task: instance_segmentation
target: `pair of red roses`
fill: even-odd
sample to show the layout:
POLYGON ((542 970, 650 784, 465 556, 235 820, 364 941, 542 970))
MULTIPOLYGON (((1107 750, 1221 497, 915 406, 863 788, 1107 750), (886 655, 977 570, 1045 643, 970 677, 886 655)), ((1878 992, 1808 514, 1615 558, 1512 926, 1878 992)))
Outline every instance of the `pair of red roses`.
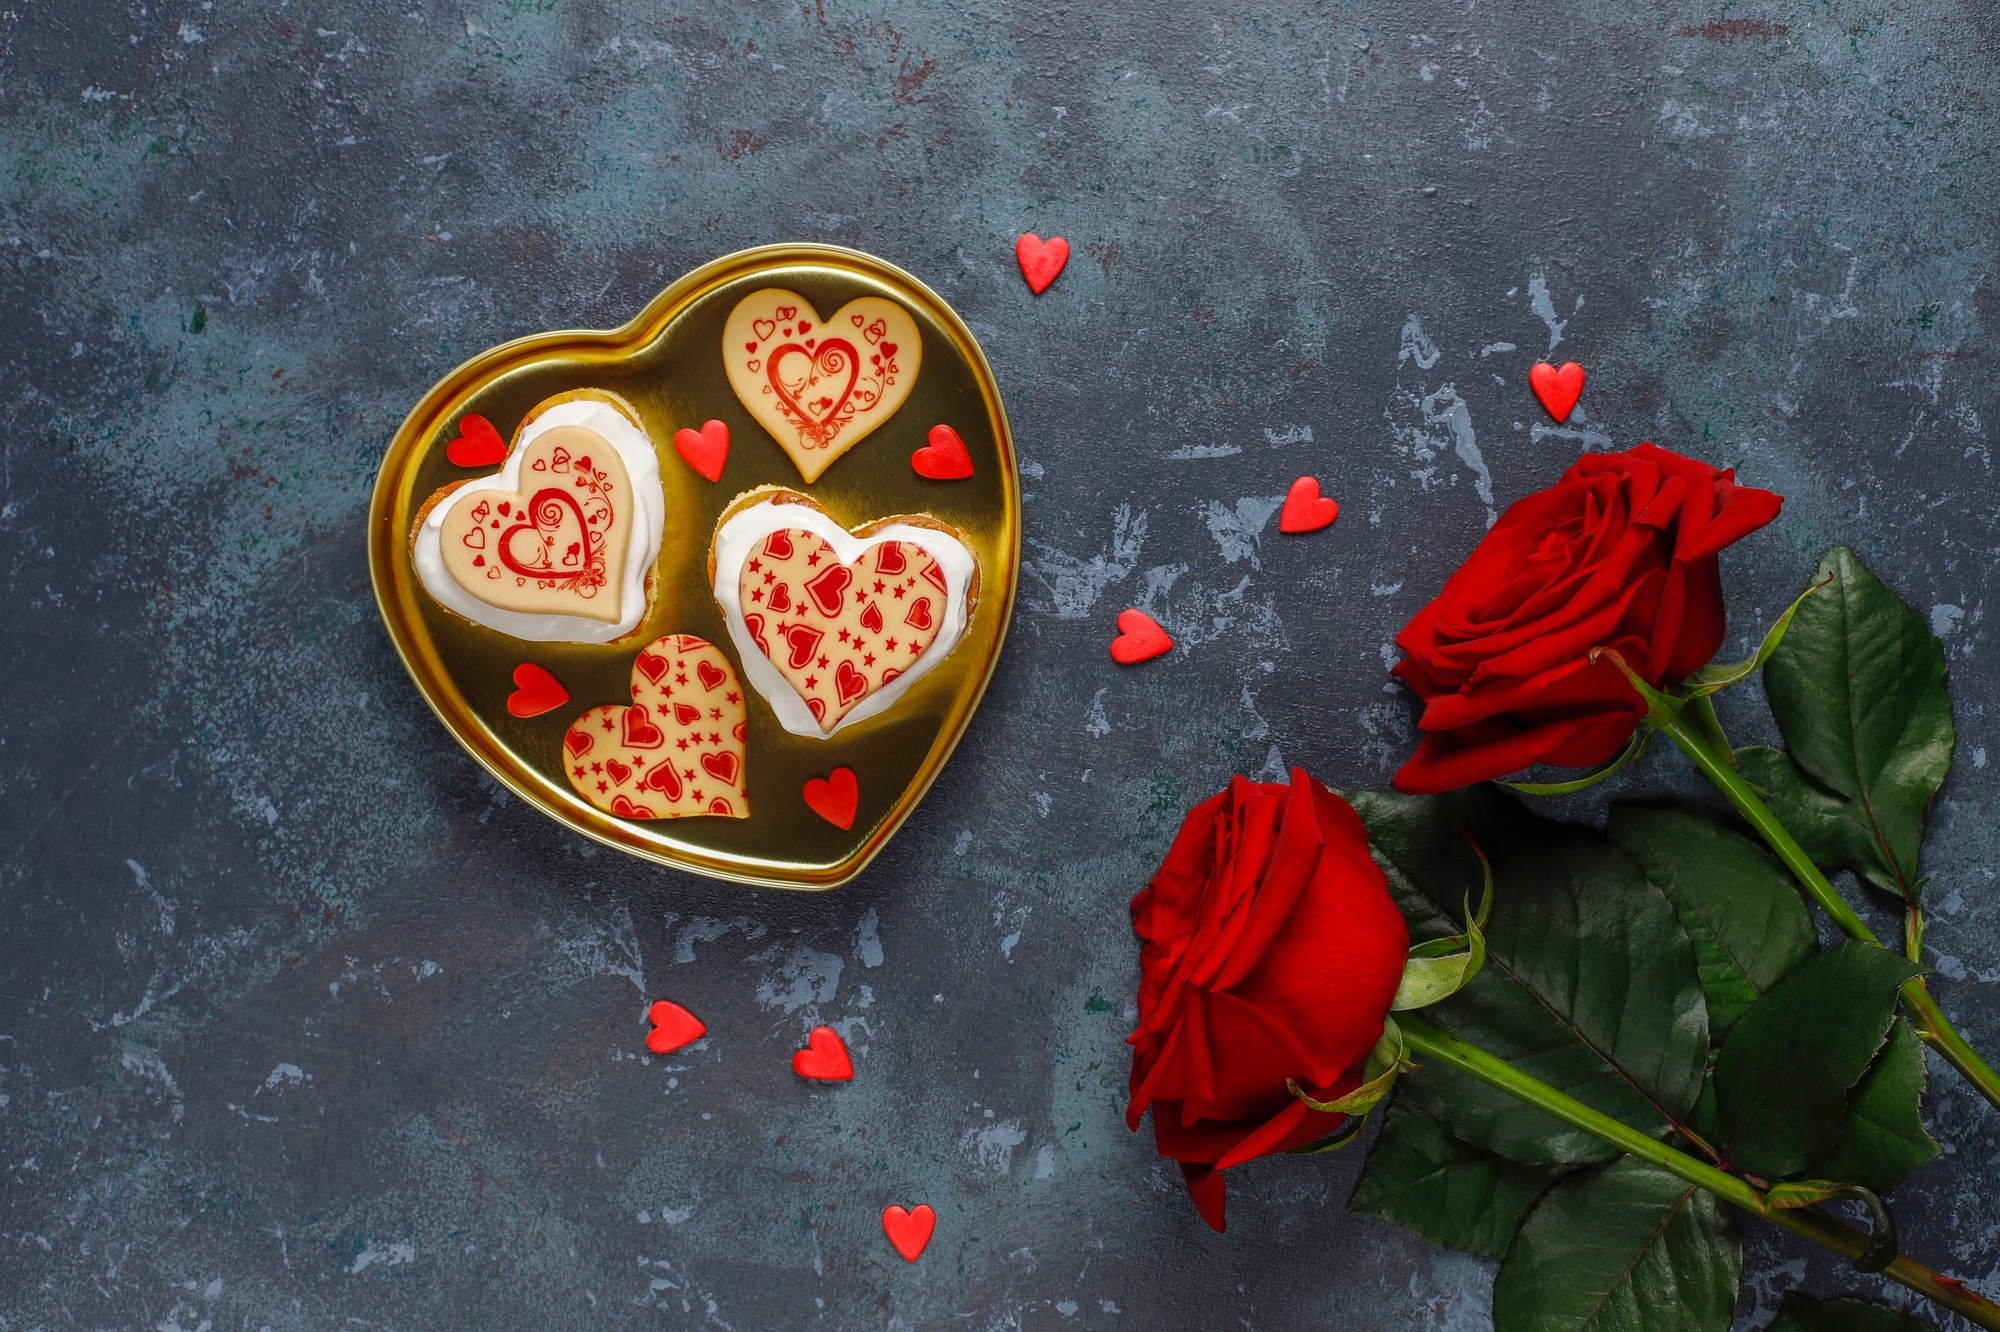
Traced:
MULTIPOLYGON (((1333 1134, 1345 1117, 1312 1110, 1287 1087, 1290 1079, 1316 1099, 1337 1099, 1356 1088, 1404 972, 1408 933, 1351 807, 1299 770, 1289 787, 1238 780, 1190 813, 1159 871, 1131 905, 1143 961, 1128 1124, 1152 1107, 1159 1152, 1180 1163, 1197 1209, 1216 1230, 1223 1229, 1225 1168, 1333 1134)), ((1708 662, 1722 645, 1726 621, 1716 555, 1778 514, 1781 496, 1736 484, 1732 474, 1646 443, 1630 452, 1582 457, 1556 485, 1512 505, 1441 591, 1397 636, 1406 658, 1393 669, 1426 705, 1417 754, 1396 774, 1395 786, 1412 794, 1446 791, 1543 763, 1590 767, 1617 756, 1648 710, 1616 665, 1589 660, 1592 648, 1610 647, 1651 686, 1669 688, 1708 662)))

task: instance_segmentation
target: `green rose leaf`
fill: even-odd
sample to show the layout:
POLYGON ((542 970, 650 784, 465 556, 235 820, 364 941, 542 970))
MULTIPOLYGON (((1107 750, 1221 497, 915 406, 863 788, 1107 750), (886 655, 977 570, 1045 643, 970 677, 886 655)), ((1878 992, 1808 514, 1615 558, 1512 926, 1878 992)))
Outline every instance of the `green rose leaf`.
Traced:
POLYGON ((1887 1043, 1849 1097, 1846 1131, 1830 1153, 1812 1165, 1809 1174, 1865 1186, 1885 1194, 1917 1168, 1941 1154, 1941 1148, 1924 1129, 1918 1107, 1927 1082, 1923 1046, 1908 1022, 1900 1018, 1893 1021, 1887 1043))
MULTIPOLYGON (((1430 798, 1370 793, 1352 796, 1417 940, 1463 932, 1453 914, 1484 877, 1471 837, 1492 863, 1495 902, 1485 930, 1487 965, 1463 990, 1427 1012, 1434 1020, 1547 1083, 1648 1133, 1664 1134, 1687 1112, 1700 1090, 1708 1047, 1707 1013, 1691 944, 1668 899, 1627 856, 1595 832, 1539 818, 1489 785, 1430 798)), ((1603 1141, 1449 1068, 1425 1065, 1402 1077, 1404 1095, 1466 1143, 1527 1165, 1564 1166, 1609 1161, 1619 1153, 1603 1141)))
POLYGON ((1670 898, 1693 944, 1713 1035, 1718 1039, 1763 994, 1818 948, 1811 917, 1787 870, 1761 846, 1711 820, 1679 810, 1622 805, 1611 808, 1608 834, 1670 898))
POLYGON ((1391 1105, 1347 1208, 1350 1212, 1372 1216, 1405 1227, 1436 1244, 1490 1258, 1502 1257, 1523 1219, 1556 1180, 1552 1170, 1520 1165, 1459 1141, 1441 1123, 1399 1099, 1391 1105))
POLYGON ((1555 1186, 1522 1226, 1500 1268, 1493 1289, 1494 1332, 1724 1332, 1730 1325, 1741 1269, 1741 1237, 1734 1220, 1713 1196, 1658 1167, 1627 1157, 1606 1168, 1569 1178, 1555 1186))
POLYGON ((1829 871, 1848 867, 1869 882, 1892 892, 1902 892, 1894 878, 1883 879, 1879 844, 1864 807, 1820 786, 1784 751, 1761 746, 1746 746, 1734 752, 1740 774, 1763 794, 1767 804, 1814 862, 1829 871))
POLYGON ((1934 1325, 1903 1311, 1851 1298, 1820 1301, 1789 1291, 1784 1297, 1777 1315, 1765 1332, 1935 1332, 1934 1325))
POLYGON ((1781 819, 1795 813, 1829 835, 1820 845, 1839 854, 1828 866, 1849 869, 1886 890, 1914 898, 1918 855, 1928 807, 1949 769, 1955 739, 1942 647, 1919 616, 1895 596, 1845 547, 1834 547, 1824 558, 1813 581, 1832 581, 1800 606, 1789 632, 1764 668, 1765 690, 1791 758, 1808 781, 1803 789, 1771 771, 1781 819), (1854 810, 1829 820, 1823 797, 1830 794, 1853 804, 1854 810), (1842 826, 1856 823, 1867 831, 1865 844, 1842 826))
POLYGON ((1882 1051, 1895 1009, 1898 987, 1922 970, 1896 953, 1860 941, 1847 941, 1806 961, 1748 1010, 1733 1027, 1716 1063, 1715 1078, 1718 1114, 1729 1159, 1737 1168, 1771 1179, 1797 1174, 1836 1147, 1846 1132, 1849 1094, 1882 1051))

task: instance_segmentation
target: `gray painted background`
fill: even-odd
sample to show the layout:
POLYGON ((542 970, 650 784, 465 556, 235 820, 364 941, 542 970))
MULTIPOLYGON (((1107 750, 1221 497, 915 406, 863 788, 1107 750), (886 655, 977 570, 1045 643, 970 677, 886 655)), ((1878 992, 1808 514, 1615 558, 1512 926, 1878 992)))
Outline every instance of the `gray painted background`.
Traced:
MULTIPOLYGON (((1732 654, 1754 639, 1832 540, 1850 541, 1945 635, 1961 743, 1928 843, 1938 990, 1974 1042, 2000 1052, 1994 632, 1996 367, 2000 17, 1991 3, 1102 3, 780 0, 0 0, 0 1183, 0 1329, 1482 1328, 1492 1268, 1342 1211, 1359 1157, 1264 1161, 1231 1173, 1231 1231, 1212 1236, 1121 1111, 1137 957, 1124 910, 1188 806, 1238 772, 1302 765, 1336 786, 1380 785, 1412 747, 1408 700, 1384 686, 1390 639, 1506 503, 1551 481, 1577 452, 1659 440, 1787 495, 1783 518, 1727 555, 1732 654), (905 266, 955 302, 995 362, 1023 453, 1027 563, 1015 630, 987 703, 928 801, 860 882, 817 898, 704 882, 599 850, 506 796, 442 733, 389 649, 366 584, 361 514, 385 440, 432 379, 492 342, 551 327, 615 325, 679 273, 730 249, 793 238, 851 243, 905 266), (1553 429, 1526 392, 1527 366, 1553 351, 1592 376, 1572 428, 1553 429), (860 1072, 851 1086, 805 1085, 786 1061, 816 1022, 846 1031, 860 1072), (1176 634, 1174 655, 1128 671, 1105 656, 1116 611, 1136 603, 1176 634), (1345 510, 1324 534, 1280 539, 1273 510, 1300 473, 1316 472, 1345 510), (670 995, 707 1019, 711 1039, 663 1061, 644 1052, 644 1004, 670 995), (1026 229, 1068 237, 1076 256, 1044 298, 1026 292, 1010 245, 1026 229), (888 1250, 876 1218, 889 1201, 935 1205, 938 1236, 914 1267, 888 1250)), ((1944 1270, 2000 1287, 1996 1119, 1944 1072, 1930 1108, 1950 1155, 1897 1194, 1909 1247, 1944 1270)), ((1753 1229, 1741 1326, 1760 1325, 1781 1290, 1875 1287, 1753 1229)), ((1656 756, 1622 790, 1683 788, 1685 766, 1656 756)), ((1742 739, 1764 735, 1753 695, 1724 709, 1742 739)))

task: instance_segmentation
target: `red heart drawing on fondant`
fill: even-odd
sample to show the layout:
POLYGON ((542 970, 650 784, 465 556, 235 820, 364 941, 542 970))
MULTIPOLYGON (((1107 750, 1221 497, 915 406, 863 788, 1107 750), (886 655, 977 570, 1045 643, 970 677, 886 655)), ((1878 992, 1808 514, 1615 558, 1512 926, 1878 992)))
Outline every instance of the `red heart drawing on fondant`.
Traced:
POLYGON ((795 1052, 792 1061, 795 1072, 801 1077, 817 1080, 847 1080, 853 1078, 854 1068, 848 1051, 840 1035, 828 1026, 822 1025, 813 1029, 809 1036, 808 1047, 795 1052))
MULTIPOLYGON (((573 577, 585 566, 585 552, 591 545, 590 523, 572 492, 553 486, 538 490, 515 514, 508 514, 508 506, 503 503, 498 512, 515 520, 500 531, 494 543, 494 552, 500 563, 512 572, 531 579, 552 580, 573 577)), ((587 467, 590 461, 586 458, 579 465, 587 467)))
POLYGON ((647 1034, 646 1043, 649 1049, 656 1054, 665 1054, 700 1039, 706 1032, 706 1025, 686 1009, 671 1001, 661 1000, 651 1005, 647 1016, 655 1028, 647 1034))
POLYGON ((642 705, 624 709, 621 720, 623 743, 630 748, 656 749, 664 747, 665 734, 652 720, 648 709, 642 705))
POLYGON ((968 478, 974 475, 974 466, 969 452, 963 440, 950 425, 940 424, 933 427, 928 433, 929 445, 912 453, 911 466, 919 476, 934 480, 952 480, 968 478))
POLYGON ((744 769, 747 737, 746 706, 733 669, 715 646, 693 635, 667 635, 646 646, 635 659, 630 677, 631 705, 595 707, 573 722, 565 736, 565 772, 574 788, 593 805, 623 818, 646 819, 709 815, 745 818, 749 813, 744 769))
POLYGON ((1117 623, 1120 633, 1110 644, 1110 653, 1114 660, 1125 665, 1135 664, 1158 656, 1172 649, 1175 643, 1153 617, 1137 609, 1128 609, 1120 613, 1117 623))
POLYGON ((769 381, 783 409, 816 437, 832 438, 828 425, 836 420, 859 380, 860 360, 852 344, 843 339, 830 339, 814 348, 789 342, 770 351, 767 362, 769 381), (802 359, 804 365, 792 365, 793 358, 802 359))
POLYGON ((908 1211, 899 1205, 892 1205, 885 1209, 882 1215, 883 1228, 893 1247, 907 1262, 915 1262, 927 1246, 935 1230, 936 1214, 930 1206, 922 1204, 908 1211))
POLYGON ((773 532, 755 545, 739 576, 739 600, 755 643, 806 704, 822 731, 829 732, 859 703, 910 668, 938 636, 948 583, 937 559, 915 542, 884 539, 864 548, 852 563, 841 563, 836 549, 821 535, 802 527, 773 532))
POLYGON ((1337 501, 1322 496, 1319 481, 1312 476, 1303 476, 1294 481, 1288 492, 1280 517, 1280 532, 1286 534, 1298 534, 1316 531, 1332 524, 1337 518, 1339 510, 1337 501))
POLYGON ((1053 237, 1044 243, 1033 231, 1019 237, 1016 244, 1017 260, 1032 293, 1039 295, 1057 278, 1066 265, 1071 248, 1063 237, 1053 237))
POLYGON ((570 701, 571 696, 565 687, 547 670, 536 663, 524 662, 514 668, 512 678, 517 687, 507 700, 508 711, 517 718, 531 718, 551 711, 570 701))
POLYGON ((843 766, 835 769, 828 778, 812 777, 804 784, 803 796, 808 806, 834 826, 846 831, 852 827, 858 804, 858 781, 852 769, 843 766))
POLYGON ((686 428, 679 429, 674 438, 674 446, 679 456, 701 475, 711 482, 719 480, 727 461, 730 445, 727 425, 723 421, 713 419, 706 422, 699 431, 686 428))
POLYGON ((460 435, 447 445, 447 458, 455 466, 470 468, 495 465, 503 461, 508 450, 505 441, 490 421, 480 414, 466 414, 459 422, 460 435))
POLYGON ((1560 423, 1565 422, 1578 400, 1586 380, 1585 371, 1578 363, 1571 361, 1558 368, 1546 362, 1539 362, 1532 367, 1529 376, 1531 388, 1554 420, 1560 423))

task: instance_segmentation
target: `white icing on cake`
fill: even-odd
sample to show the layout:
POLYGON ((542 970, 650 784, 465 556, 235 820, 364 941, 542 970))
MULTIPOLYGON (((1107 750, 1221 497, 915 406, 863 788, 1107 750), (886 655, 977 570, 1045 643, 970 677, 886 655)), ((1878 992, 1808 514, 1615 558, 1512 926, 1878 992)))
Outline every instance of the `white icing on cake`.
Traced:
POLYGON ((474 479, 441 500, 426 516, 415 541, 414 562, 421 584, 441 605, 475 622, 518 639, 543 642, 564 641, 604 644, 636 630, 647 609, 646 580, 658 559, 664 524, 664 501, 657 453, 650 439, 619 410, 601 399, 579 399, 557 404, 525 426, 500 472, 474 479), (570 425, 588 428, 608 440, 620 457, 632 487, 636 521, 632 524, 620 580, 620 619, 613 623, 565 614, 530 614, 494 607, 472 595, 449 574, 441 554, 441 533, 446 513, 463 498, 485 488, 520 491, 519 470, 528 443, 547 430, 570 425))
POLYGON ((951 652, 963 636, 970 619, 969 586, 978 564, 971 552, 953 536, 933 528, 904 523, 889 524, 864 538, 855 536, 810 505, 765 500, 738 513, 722 525, 714 540, 715 577, 713 591, 724 617, 744 675, 771 706, 781 726, 793 734, 822 740, 889 709, 919 680, 951 652), (829 542, 844 565, 853 563, 871 546, 894 539, 919 546, 936 559, 947 580, 947 601, 937 638, 900 676, 868 695, 827 732, 823 732, 805 701, 758 646, 744 619, 740 589, 741 573, 754 548, 774 532, 794 528, 809 531, 829 542))

